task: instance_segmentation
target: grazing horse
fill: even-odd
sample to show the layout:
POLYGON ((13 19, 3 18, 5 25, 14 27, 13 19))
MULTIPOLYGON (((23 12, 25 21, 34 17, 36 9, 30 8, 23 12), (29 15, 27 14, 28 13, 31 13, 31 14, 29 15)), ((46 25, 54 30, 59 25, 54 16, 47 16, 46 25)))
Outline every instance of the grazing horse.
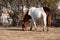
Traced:
MULTIPOLYGON (((38 8, 34 7, 32 7, 28 10, 27 11, 23 19, 22 30, 26 30, 26 26, 24 25, 30 20, 28 19, 32 19, 33 23, 35 27, 36 30, 37 28, 36 24, 35 19, 39 19, 39 18, 43 17, 44 25, 43 30, 46 31, 48 30, 47 24, 50 22, 48 22, 50 9, 47 7, 42 7, 38 8)), ((32 29, 31 27, 30 31, 32 29)))

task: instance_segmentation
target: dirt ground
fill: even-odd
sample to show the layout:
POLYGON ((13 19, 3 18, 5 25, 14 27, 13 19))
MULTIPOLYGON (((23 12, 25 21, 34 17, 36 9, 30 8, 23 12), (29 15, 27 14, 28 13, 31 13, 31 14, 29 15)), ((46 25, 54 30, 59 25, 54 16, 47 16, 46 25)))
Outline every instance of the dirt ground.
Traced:
POLYGON ((58 28, 53 27, 49 27, 49 31, 47 32, 40 31, 43 29, 41 27, 41 30, 38 26, 38 31, 37 32, 35 31, 27 31, 29 30, 25 31, 21 31, 20 29, 22 28, 18 27, 0 27, 0 40, 60 40, 60 27, 58 28))

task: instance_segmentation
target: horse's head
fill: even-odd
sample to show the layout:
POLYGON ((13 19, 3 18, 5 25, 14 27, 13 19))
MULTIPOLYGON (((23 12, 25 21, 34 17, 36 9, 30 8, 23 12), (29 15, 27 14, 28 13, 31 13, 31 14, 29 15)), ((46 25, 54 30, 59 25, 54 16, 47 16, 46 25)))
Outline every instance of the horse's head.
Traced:
POLYGON ((23 31, 26 30, 25 24, 23 20, 22 22, 22 29, 23 31))
POLYGON ((29 11, 28 9, 24 16, 22 23, 22 30, 25 30, 26 29, 26 25, 28 22, 30 18, 31 20, 31 16, 28 15, 29 11))

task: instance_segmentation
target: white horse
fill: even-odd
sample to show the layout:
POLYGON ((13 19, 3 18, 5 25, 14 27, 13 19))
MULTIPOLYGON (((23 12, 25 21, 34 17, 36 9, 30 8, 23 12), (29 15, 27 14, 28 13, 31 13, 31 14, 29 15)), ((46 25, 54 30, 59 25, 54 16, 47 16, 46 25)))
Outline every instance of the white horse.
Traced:
POLYGON ((47 7, 42 7, 38 8, 34 7, 31 7, 29 10, 29 12, 28 10, 24 17, 23 21, 22 30, 25 30, 26 29, 25 25, 27 21, 28 22, 29 19, 32 19, 33 23, 35 27, 36 30, 37 28, 36 24, 35 19, 39 19, 39 18, 43 17, 44 25, 43 30, 46 31, 48 30, 47 23, 48 13, 49 15, 50 9, 47 7))
POLYGON ((37 29, 36 22, 35 24, 35 19, 37 19, 43 17, 44 24, 44 28, 43 29, 47 31, 47 29, 46 24, 47 26, 46 22, 47 24, 46 18, 47 20, 47 16, 43 9, 43 7, 39 8, 33 7, 29 9, 29 11, 28 15, 30 15, 34 24, 35 28, 36 29, 37 29))

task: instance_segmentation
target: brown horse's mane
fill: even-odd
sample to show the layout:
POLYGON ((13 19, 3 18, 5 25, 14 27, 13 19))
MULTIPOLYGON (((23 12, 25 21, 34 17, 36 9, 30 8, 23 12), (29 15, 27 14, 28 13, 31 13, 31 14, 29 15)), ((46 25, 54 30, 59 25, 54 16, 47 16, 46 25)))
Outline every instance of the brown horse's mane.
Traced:
POLYGON ((22 30, 24 31, 26 29, 25 25, 29 20, 30 18, 31 20, 31 16, 29 15, 28 14, 29 10, 27 10, 26 14, 24 16, 22 24, 22 30))
POLYGON ((29 15, 28 14, 29 10, 28 10, 25 15, 23 19, 23 22, 25 22, 29 20, 30 18, 31 20, 31 16, 29 15))

